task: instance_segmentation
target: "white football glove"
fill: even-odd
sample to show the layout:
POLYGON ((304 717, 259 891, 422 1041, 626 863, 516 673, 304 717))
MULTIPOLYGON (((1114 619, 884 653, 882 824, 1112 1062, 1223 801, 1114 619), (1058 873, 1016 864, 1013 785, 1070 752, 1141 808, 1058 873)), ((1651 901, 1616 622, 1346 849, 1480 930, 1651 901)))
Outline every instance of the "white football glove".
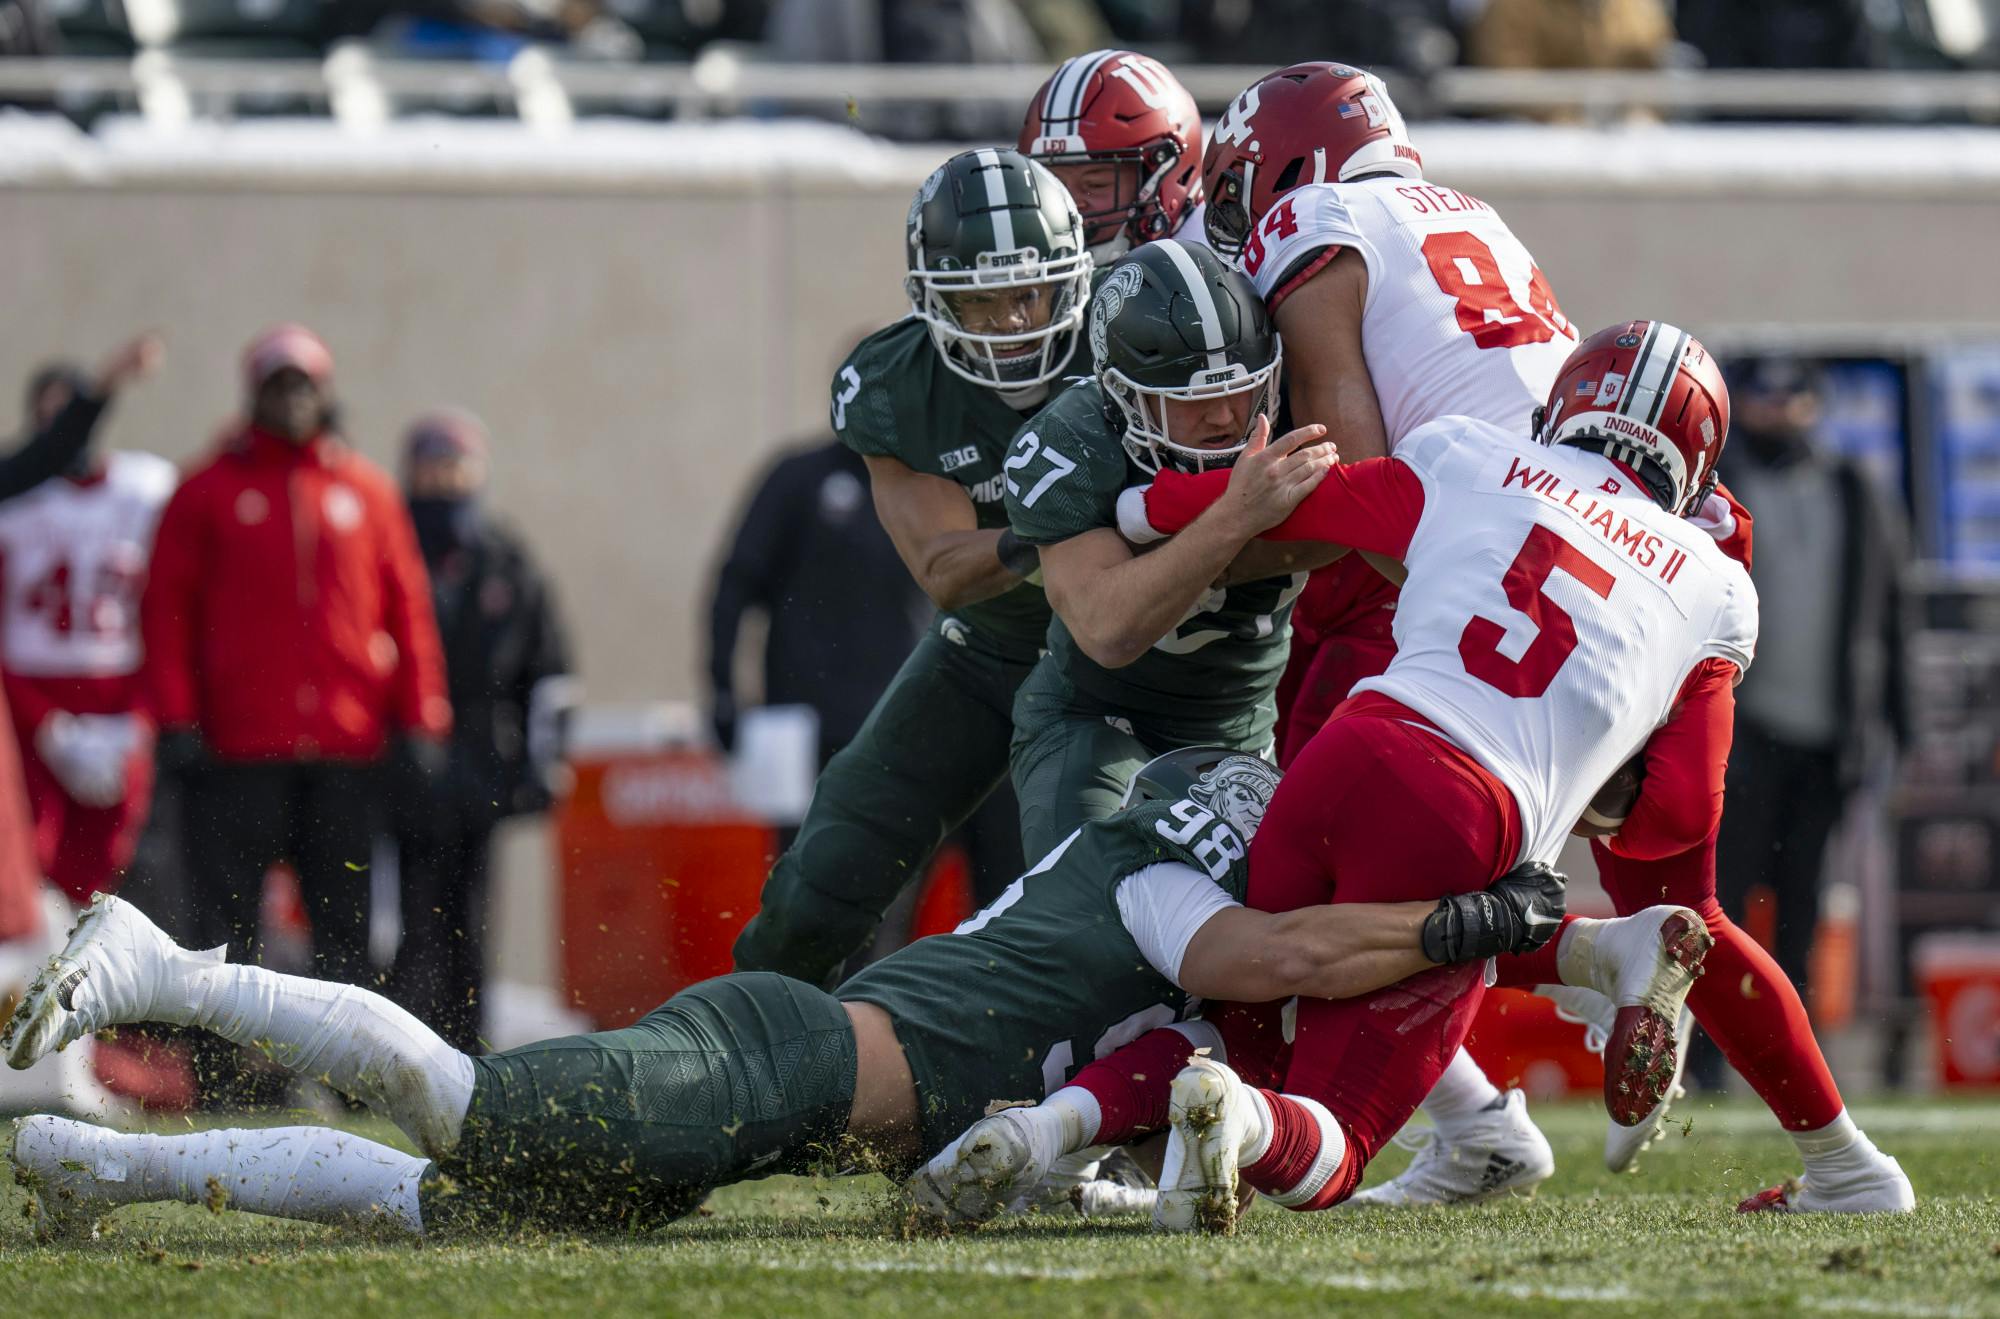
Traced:
POLYGON ((140 743, 143 728, 133 715, 78 715, 57 711, 44 720, 34 737, 37 754, 71 798, 86 807, 105 808, 118 804, 125 796, 131 760, 140 743))

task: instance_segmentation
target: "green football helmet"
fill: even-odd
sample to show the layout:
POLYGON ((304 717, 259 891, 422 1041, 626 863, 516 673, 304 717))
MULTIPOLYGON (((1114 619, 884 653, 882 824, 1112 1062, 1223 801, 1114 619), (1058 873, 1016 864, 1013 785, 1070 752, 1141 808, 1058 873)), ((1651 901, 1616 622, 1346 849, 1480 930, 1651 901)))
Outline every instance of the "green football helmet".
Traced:
POLYGON ((1123 418, 1123 444, 1137 466, 1151 473, 1167 466, 1190 472, 1229 467, 1244 450, 1260 416, 1276 417, 1282 352, 1272 319, 1250 281, 1203 246, 1163 239, 1141 246, 1112 267, 1095 294, 1089 311, 1089 337, 1098 380, 1123 418), (1247 394, 1251 404, 1242 434, 1233 444, 1211 448, 1176 442, 1169 431, 1167 401, 1192 401, 1247 394))
POLYGON ((1279 769, 1263 759, 1223 747, 1195 746, 1167 752, 1146 763, 1135 774, 1124 794, 1122 805, 1128 807, 1144 802, 1191 800, 1228 823, 1246 843, 1255 835, 1280 779, 1279 769))
POLYGON ((908 212, 906 293, 949 370, 990 389, 1015 390, 1046 384, 1062 372, 1074 348, 1089 295, 1091 267, 1083 223, 1066 189, 1046 168, 1007 148, 961 152, 932 173, 919 189, 908 212))

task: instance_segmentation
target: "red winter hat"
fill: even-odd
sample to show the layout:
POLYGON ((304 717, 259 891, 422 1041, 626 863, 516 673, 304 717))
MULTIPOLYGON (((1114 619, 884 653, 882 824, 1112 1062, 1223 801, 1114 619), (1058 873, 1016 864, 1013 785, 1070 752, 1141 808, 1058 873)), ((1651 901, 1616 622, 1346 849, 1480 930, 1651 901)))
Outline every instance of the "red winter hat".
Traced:
POLYGON ((310 330, 300 324, 286 323, 267 329, 254 338, 246 348, 243 361, 248 389, 253 395, 274 373, 287 368, 299 369, 322 388, 330 382, 333 364, 330 352, 322 340, 310 330))

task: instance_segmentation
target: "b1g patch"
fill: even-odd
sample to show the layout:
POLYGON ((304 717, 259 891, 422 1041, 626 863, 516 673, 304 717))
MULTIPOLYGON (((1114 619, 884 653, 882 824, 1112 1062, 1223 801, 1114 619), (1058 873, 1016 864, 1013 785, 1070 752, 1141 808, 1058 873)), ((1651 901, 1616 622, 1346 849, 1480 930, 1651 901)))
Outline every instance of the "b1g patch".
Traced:
POLYGON ((969 445, 962 448, 940 455, 940 467, 942 472, 950 473, 977 462, 980 456, 977 447, 969 445))

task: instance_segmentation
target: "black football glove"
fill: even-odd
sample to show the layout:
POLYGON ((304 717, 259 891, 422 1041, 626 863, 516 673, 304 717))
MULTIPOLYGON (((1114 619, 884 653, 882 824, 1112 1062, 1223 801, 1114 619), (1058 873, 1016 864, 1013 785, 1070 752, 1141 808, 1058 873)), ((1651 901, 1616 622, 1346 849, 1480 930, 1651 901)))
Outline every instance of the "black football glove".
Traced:
POLYGON ((1483 891, 1444 897, 1425 921, 1421 933, 1422 950, 1429 960, 1442 964, 1468 962, 1498 955, 1532 952, 1543 946, 1558 928, 1565 912, 1566 877, 1545 864, 1530 862, 1516 867, 1483 891))

